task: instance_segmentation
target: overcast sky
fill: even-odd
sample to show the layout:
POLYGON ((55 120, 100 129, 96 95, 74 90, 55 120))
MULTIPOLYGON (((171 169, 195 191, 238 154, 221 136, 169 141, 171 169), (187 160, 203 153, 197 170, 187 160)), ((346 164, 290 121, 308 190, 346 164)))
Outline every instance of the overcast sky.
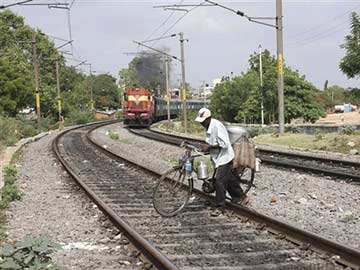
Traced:
MULTIPOLYGON (((176 12, 165 22, 172 12, 161 9, 154 9, 153 5, 182 3, 187 4, 202 2, 200 0, 184 1, 155 1, 87 0, 76 0, 71 9, 71 26, 76 58, 92 62, 94 70, 118 75, 119 69, 126 67, 132 56, 126 56, 124 52, 136 52, 139 48, 131 41, 159 37, 177 21, 185 12, 176 12)), ((232 73, 237 74, 247 70, 249 55, 257 51, 259 43, 276 55, 276 30, 272 28, 248 22, 246 19, 218 7, 200 7, 191 11, 170 30, 168 34, 183 32, 189 41, 185 46, 186 64, 186 77, 193 87, 198 87, 203 81, 210 82, 214 79, 232 73)), ((360 1, 301 1, 283 0, 284 29, 284 58, 287 65, 297 70, 319 88, 323 88, 324 82, 327 78, 330 85, 336 84, 345 87, 360 87, 360 81, 355 79, 349 80, 339 69, 339 62, 345 53, 340 47, 349 31, 350 11, 357 11, 360 15, 360 1)), ((66 9, 50 9, 40 6, 22 6, 10 9, 25 17, 27 24, 39 28, 48 35, 69 39, 66 9)), ((275 0, 245 1, 218 1, 220 3, 245 12, 248 16, 275 16, 275 0)), ((171 54, 180 56, 178 37, 157 42, 155 46, 169 48, 171 54)), ((180 67, 177 63, 174 67, 175 76, 180 73, 180 67)), ((1 5, 15 2, 14 0, 0 0, 1 5)), ((32 2, 44 3, 57 2, 45 0, 36 0, 32 2)))

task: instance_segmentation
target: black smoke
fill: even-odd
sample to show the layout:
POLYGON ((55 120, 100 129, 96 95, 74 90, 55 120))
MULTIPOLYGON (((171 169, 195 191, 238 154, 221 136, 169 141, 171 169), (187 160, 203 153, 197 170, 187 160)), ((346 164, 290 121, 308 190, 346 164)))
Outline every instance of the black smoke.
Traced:
MULTIPOLYGON (((152 90, 156 94, 164 95, 166 92, 165 64, 165 60, 164 55, 155 53, 146 52, 142 52, 142 53, 137 59, 135 66, 137 82, 138 85, 152 90)), ((169 74, 170 72, 170 62, 169 64, 169 74)))

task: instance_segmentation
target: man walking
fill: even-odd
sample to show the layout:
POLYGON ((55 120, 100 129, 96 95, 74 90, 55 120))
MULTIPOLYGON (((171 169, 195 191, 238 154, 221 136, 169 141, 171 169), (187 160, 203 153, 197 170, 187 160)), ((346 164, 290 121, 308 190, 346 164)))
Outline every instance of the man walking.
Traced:
POLYGON ((212 214, 212 216, 217 216, 223 213, 223 208, 225 204, 225 195, 227 190, 232 198, 232 203, 238 203, 247 204, 249 200, 247 196, 244 193, 240 186, 239 178, 232 172, 232 164, 234 157, 234 152, 230 142, 228 133, 224 125, 219 121, 211 117, 211 111, 206 108, 202 108, 199 112, 195 120, 195 121, 200 123, 206 130, 206 144, 202 144, 200 147, 203 152, 210 152, 211 158, 217 170, 215 178, 216 196, 215 203, 216 201, 216 208, 212 214))

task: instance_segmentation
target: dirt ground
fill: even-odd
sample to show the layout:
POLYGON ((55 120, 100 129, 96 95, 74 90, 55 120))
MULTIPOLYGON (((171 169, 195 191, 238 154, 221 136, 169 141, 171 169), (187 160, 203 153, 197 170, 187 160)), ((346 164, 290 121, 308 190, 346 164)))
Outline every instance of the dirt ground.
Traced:
POLYGON ((326 114, 328 115, 324 118, 319 119, 316 123, 317 124, 360 124, 360 112, 350 112, 346 113, 340 113, 326 114))

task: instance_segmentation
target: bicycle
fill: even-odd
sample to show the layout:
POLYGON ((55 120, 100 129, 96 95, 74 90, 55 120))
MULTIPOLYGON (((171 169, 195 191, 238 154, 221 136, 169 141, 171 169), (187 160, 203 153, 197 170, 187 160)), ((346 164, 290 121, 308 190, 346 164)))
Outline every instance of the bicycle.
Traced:
MULTIPOLYGON (((207 176, 204 168, 204 164, 199 166, 199 168, 194 168, 194 162, 195 158, 205 155, 199 152, 198 147, 185 141, 180 146, 186 149, 184 155, 180 157, 178 165, 176 165, 171 169, 162 175, 157 182, 153 194, 153 205, 156 211, 162 216, 167 217, 171 217, 176 215, 182 211, 188 203, 194 187, 194 180, 199 180, 203 181, 202 188, 203 192, 210 194, 215 192, 215 183, 216 167, 211 177, 207 176), (194 173, 196 173, 196 177, 194 177, 194 173), (194 151, 196 154, 192 155, 194 151)), ((246 195, 253 185, 255 172, 254 169, 242 167, 236 170, 236 174, 239 178, 240 185, 246 195)))

